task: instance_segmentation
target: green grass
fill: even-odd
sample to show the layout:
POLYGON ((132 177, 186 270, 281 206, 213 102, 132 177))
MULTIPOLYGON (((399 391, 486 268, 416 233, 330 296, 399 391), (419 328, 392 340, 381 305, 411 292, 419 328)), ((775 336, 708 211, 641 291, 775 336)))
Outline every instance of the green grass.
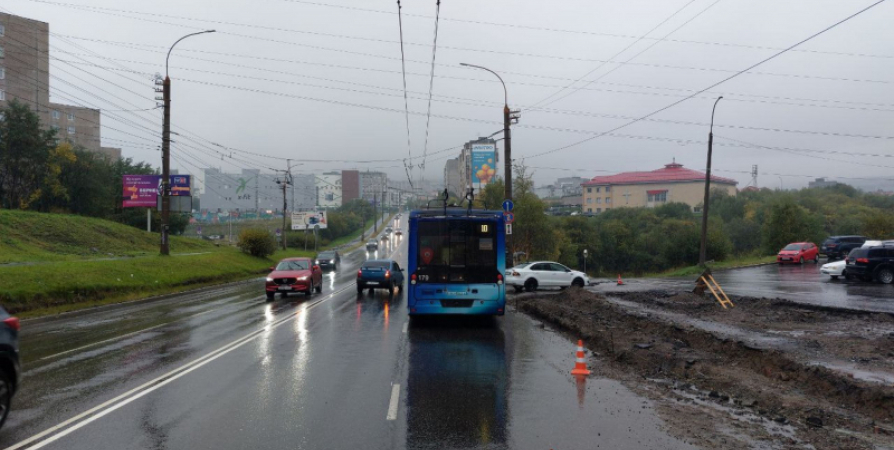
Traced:
POLYGON ((0 301, 9 312, 25 316, 29 316, 75 309, 102 304, 180 291, 203 285, 241 280, 259 276, 274 264, 273 260, 252 257, 232 248, 222 248, 212 253, 165 257, 157 255, 125 260, 105 261, 64 261, 48 264, 0 268, 0 276, 3 280, 0 290, 0 301))
MULTIPOLYGON (((0 210, 0 264, 10 263, 91 259, 118 256, 138 256, 157 255, 159 250, 159 235, 146 232, 133 227, 105 220, 72 215, 53 214, 8 210, 0 210)), ((210 251, 215 248, 213 244, 195 239, 173 237, 171 241, 171 251, 177 253, 189 253, 210 251)))
MULTIPOLYGON (((706 265, 712 270, 727 269, 752 265, 759 264, 774 263, 777 257, 773 256, 752 256, 740 257, 724 261, 709 263, 706 265)), ((669 270, 664 272, 643 275, 646 277, 675 277, 698 276, 705 270, 697 265, 669 270)))
POLYGON ((0 302, 7 310, 24 318, 57 313, 95 306, 184 291, 205 286, 260 277, 279 260, 288 257, 314 257, 315 252, 293 249, 279 250, 268 258, 255 258, 229 246, 219 246, 193 238, 172 238, 172 257, 158 256, 158 235, 105 220, 66 215, 0 210, 0 263, 19 263, 0 265, 0 302))

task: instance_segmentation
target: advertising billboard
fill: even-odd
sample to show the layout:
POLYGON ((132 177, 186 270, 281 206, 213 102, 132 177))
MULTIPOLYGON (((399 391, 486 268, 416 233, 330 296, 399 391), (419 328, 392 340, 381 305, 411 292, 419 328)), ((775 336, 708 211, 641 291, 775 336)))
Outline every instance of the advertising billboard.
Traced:
POLYGON ((304 230, 313 229, 316 227, 320 229, 324 229, 328 228, 328 220, 326 211, 309 211, 305 212, 292 212, 292 230, 304 230))
POLYGON ((495 144, 473 144, 471 152, 472 172, 472 183, 477 183, 479 189, 483 189, 494 177, 496 173, 496 157, 495 144))
MULTIPOLYGON (((161 187, 161 175, 123 175, 123 207, 156 207, 161 187)), ((191 183, 190 175, 172 175, 170 178, 172 196, 191 196, 191 183)))

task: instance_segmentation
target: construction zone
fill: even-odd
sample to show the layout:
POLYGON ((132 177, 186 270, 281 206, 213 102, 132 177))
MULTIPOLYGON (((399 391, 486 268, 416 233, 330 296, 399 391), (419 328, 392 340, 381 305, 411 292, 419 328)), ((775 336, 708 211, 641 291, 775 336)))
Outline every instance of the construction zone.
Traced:
POLYGON ((593 377, 617 378, 631 389, 654 400, 671 433, 702 448, 739 448, 894 449, 894 315, 808 305, 783 300, 726 295, 711 276, 704 278, 708 290, 703 293, 663 291, 598 293, 583 289, 517 294, 507 300, 517 310, 543 322, 545 327, 585 345, 585 366, 576 355, 575 369, 587 368, 593 377))

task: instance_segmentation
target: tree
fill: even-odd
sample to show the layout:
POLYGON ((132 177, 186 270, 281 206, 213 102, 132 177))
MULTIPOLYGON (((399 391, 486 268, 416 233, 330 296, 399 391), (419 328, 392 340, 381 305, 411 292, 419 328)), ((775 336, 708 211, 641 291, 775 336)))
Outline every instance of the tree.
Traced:
POLYGON ((894 217, 891 213, 885 214, 881 212, 874 212, 863 219, 862 232, 867 237, 879 239, 889 239, 894 238, 894 217))
POLYGON ((0 207, 9 208, 26 208, 36 200, 34 194, 47 179, 47 164, 55 145, 55 130, 42 130, 39 118, 28 106, 14 99, 4 108, 0 108, 0 161, 0 207))
POLYGON ((773 254, 786 245, 792 242, 811 241, 817 242, 822 240, 824 233, 821 222, 807 210, 799 205, 790 197, 784 197, 770 205, 768 213, 762 228, 762 239, 763 249, 766 254, 773 254))

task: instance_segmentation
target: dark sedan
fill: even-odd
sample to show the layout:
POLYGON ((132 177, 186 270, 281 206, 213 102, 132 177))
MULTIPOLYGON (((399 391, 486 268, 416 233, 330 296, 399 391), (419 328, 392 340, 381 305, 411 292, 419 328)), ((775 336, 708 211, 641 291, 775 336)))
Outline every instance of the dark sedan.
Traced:
POLYGON ((336 251, 325 251, 318 254, 316 258, 316 264, 320 266, 323 271, 337 271, 340 263, 340 254, 336 251))
POLYGON ((18 318, 12 316, 0 306, 0 427, 5 421, 9 412, 12 398, 18 388, 20 375, 18 333, 20 325, 18 318))

